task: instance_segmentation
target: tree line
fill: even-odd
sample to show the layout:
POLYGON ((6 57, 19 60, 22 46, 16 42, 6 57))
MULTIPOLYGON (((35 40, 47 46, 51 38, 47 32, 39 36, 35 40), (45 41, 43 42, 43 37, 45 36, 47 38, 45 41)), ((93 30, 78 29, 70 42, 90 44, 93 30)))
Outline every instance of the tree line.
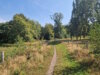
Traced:
POLYGON ((74 35, 78 41, 78 37, 80 37, 80 40, 82 35, 85 39, 86 36, 89 36, 89 40, 92 46, 93 51, 96 53, 100 53, 100 0, 74 0, 73 3, 73 7, 71 19, 68 27, 70 29, 68 29, 70 33, 72 39, 74 35))
POLYGON ((18 39, 17 41, 18 37, 22 37, 24 41, 32 41, 34 37, 35 38, 38 39, 40 36, 41 31, 41 27, 39 23, 37 22, 35 22, 26 18, 23 14, 17 14, 12 18, 14 19, 10 21, 5 23, 1 23, 0 26, 0 42, 9 43, 13 43, 18 41, 18 39))
POLYGON ((27 18, 22 14, 18 14, 14 15, 13 20, 10 21, 5 23, 0 23, 0 42, 3 43, 13 43, 17 42, 19 37, 24 38, 22 39, 26 42, 29 41, 38 40, 42 39, 49 40, 56 38, 63 38, 67 37, 67 31, 64 25, 63 26, 61 21, 63 17, 64 16, 60 13, 54 13, 56 14, 52 15, 52 19, 53 19, 55 23, 54 27, 51 23, 48 23, 44 26, 46 27, 42 27, 40 23, 36 21, 32 20, 31 20, 27 18))
POLYGON ((69 26, 69 29, 71 37, 76 36, 77 40, 79 36, 81 38, 82 35, 85 39, 85 37, 86 35, 87 37, 90 31, 91 27, 93 24, 98 22, 99 24, 100 18, 100 0, 74 0, 73 3, 73 7, 71 19, 69 26))

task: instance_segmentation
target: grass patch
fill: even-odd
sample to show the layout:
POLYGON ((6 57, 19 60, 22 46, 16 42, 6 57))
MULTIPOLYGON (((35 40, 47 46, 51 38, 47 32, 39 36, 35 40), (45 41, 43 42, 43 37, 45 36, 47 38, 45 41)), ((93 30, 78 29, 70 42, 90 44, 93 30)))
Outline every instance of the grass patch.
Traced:
POLYGON ((1 64, 0 65, 0 75, 6 72, 6 70, 9 74, 6 75, 45 75, 48 70, 51 60, 53 56, 53 46, 49 45, 45 44, 47 43, 42 43, 40 40, 39 42, 29 43, 31 42, 20 44, 19 43, 15 45, 7 46, 5 45, 0 47, 0 51, 4 51, 5 53, 5 62, 1 64))
POLYGON ((54 75, 88 75, 87 69, 85 68, 88 68, 83 66, 85 65, 78 63, 80 62, 73 60, 75 59, 72 59, 70 54, 67 49, 65 44, 63 43, 56 45, 57 53, 57 58, 58 56, 57 60, 57 64, 55 68, 54 75))

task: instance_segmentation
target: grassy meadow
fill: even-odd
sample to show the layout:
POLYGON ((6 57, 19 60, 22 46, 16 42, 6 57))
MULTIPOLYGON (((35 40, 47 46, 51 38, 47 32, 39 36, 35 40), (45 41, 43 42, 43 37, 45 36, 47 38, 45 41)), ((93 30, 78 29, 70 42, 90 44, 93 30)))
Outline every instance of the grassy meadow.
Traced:
POLYGON ((88 49, 87 50, 86 45, 82 44, 78 44, 78 46, 76 43, 72 42, 73 43, 69 42, 71 43, 65 42, 58 42, 60 43, 55 43, 55 44, 57 51, 57 63, 55 67, 54 74, 55 75, 99 75, 100 73, 100 68, 99 70, 100 66, 96 66, 99 65, 100 60, 99 60, 100 58, 96 59, 95 59, 93 54, 89 52, 90 44, 88 49))
POLYGON ((5 59, 4 63, 1 63, 0 66, 0 75, 45 75, 49 67, 53 54, 53 48, 52 46, 47 44, 48 43, 44 43, 40 41, 32 43, 20 43, 12 45, 13 44, 4 44, 0 46, 0 51, 4 51, 5 53, 5 59))
POLYGON ((19 42, 15 44, 2 44, 0 47, 0 51, 4 51, 5 55, 5 59, 4 63, 1 63, 0 66, 0 74, 5 75, 46 75, 47 72, 49 68, 51 60, 52 60, 53 54, 53 50, 54 52, 53 46, 57 47, 56 48, 57 55, 57 59, 56 66, 55 66, 53 75, 99 75, 100 73, 100 63, 99 56, 97 59, 97 57, 95 58, 94 54, 90 52, 91 47, 89 43, 88 45, 88 49, 85 43, 81 40, 82 41, 73 41, 67 42, 69 41, 65 39, 63 40, 51 41, 47 42, 43 41, 35 41, 34 43, 28 42, 27 43, 23 42, 19 42))

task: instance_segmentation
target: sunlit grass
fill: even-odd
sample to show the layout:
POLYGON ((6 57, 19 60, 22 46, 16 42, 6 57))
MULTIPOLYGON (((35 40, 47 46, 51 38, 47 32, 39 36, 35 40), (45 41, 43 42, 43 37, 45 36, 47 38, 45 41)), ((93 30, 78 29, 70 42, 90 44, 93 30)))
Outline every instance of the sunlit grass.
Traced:
POLYGON ((57 58, 58 56, 57 63, 57 64, 55 68, 54 75, 88 75, 87 71, 83 69, 82 68, 80 64, 75 60, 70 58, 70 56, 66 46, 64 43, 62 43, 57 45, 56 44, 57 54, 57 58))
POLYGON ((37 41, 33 43, 30 42, 17 45, 18 44, 9 44, 9 47, 8 44, 3 44, 5 45, 0 46, 0 51, 4 51, 5 53, 5 62, 1 64, 0 65, 0 74, 6 73, 6 71, 10 73, 7 75, 45 75, 48 70, 51 60, 53 56, 53 47, 50 45, 43 44, 41 41, 37 41), (5 66, 7 67, 4 67, 5 66))

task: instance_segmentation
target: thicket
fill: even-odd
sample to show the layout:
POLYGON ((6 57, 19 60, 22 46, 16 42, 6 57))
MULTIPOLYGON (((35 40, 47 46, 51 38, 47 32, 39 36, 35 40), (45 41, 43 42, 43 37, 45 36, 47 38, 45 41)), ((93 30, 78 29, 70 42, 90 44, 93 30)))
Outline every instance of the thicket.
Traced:
POLYGON ((13 20, 5 23, 0 23, 0 42, 3 43, 13 43, 17 42, 18 38, 18 36, 22 38, 23 38, 24 41, 32 41, 34 37, 35 38, 38 39, 40 36, 41 31, 41 27, 39 23, 37 22, 35 22, 26 18, 23 14, 16 14, 13 18, 13 20))
POLYGON ((100 54, 100 24, 99 23, 95 23, 91 28, 90 33, 90 41, 93 52, 93 53, 98 54, 100 54))
MULTIPOLYGON (((27 18, 22 14, 16 14, 15 16, 14 14, 13 20, 10 21, 5 23, 0 23, 0 43, 14 43, 18 41, 18 37, 24 38, 23 39, 23 41, 28 42, 35 40, 33 39, 39 40, 41 39, 50 40, 54 38, 63 38, 67 37, 67 33, 66 35, 67 32, 65 27, 60 23, 62 21, 60 21, 56 18, 54 19, 57 20, 58 23, 53 26, 53 25, 49 23, 44 26, 46 27, 42 27, 40 23, 39 25, 39 22, 32 20, 31 20, 27 18), (60 27, 61 31, 59 29, 60 27), (56 35, 58 36, 53 36, 56 35), (58 34, 59 32, 59 36, 58 34), (61 24, 58 24, 59 23, 61 24)), ((57 14, 53 16, 55 17, 58 17, 61 15, 58 13, 54 13, 57 14)))

